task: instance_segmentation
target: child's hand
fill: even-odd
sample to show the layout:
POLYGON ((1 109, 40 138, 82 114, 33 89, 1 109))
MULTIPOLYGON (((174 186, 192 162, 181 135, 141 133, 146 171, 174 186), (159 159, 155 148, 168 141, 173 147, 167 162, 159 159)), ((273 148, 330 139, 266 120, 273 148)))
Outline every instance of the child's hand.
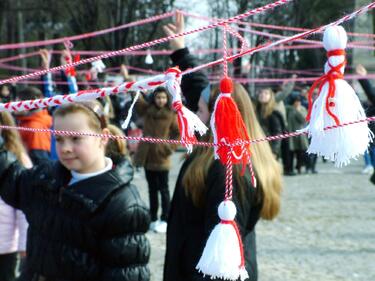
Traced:
POLYGON ((40 56, 42 61, 42 65, 43 69, 49 69, 50 63, 50 52, 46 49, 41 49, 39 50, 39 54, 40 56))
POLYGON ((295 75, 294 73, 291 77, 292 81, 284 81, 281 86, 282 90, 287 91, 292 91, 295 83, 294 79, 298 78, 297 77, 296 73, 295 75))
MULTIPOLYGON (((176 13, 176 19, 175 24, 170 23, 166 25, 162 26, 164 31, 167 36, 171 36, 180 33, 184 32, 184 17, 178 10, 176 13)), ((185 47, 185 43, 184 36, 180 36, 182 37, 177 37, 169 41, 170 47, 172 50, 176 50, 181 49, 185 47)))
POLYGON ((356 73, 362 76, 366 76, 367 75, 367 71, 365 67, 363 65, 359 64, 356 66, 356 73))
POLYGON ((72 58, 70 53, 66 50, 64 50, 63 49, 62 54, 60 58, 61 65, 65 65, 72 62, 72 58))
POLYGON ((123 64, 121 64, 120 69, 120 71, 123 76, 125 80, 129 79, 129 75, 127 67, 123 64))

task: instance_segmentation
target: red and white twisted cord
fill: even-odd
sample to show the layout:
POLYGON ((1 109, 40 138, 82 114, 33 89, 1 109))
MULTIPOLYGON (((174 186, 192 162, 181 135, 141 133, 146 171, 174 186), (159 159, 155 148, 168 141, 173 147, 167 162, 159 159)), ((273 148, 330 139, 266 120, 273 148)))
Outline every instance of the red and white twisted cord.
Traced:
MULTIPOLYGON (((156 138, 143 137, 118 136, 107 134, 101 134, 85 132, 64 131, 49 129, 42 129, 14 126, 0 125, 0 129, 8 129, 40 133, 50 133, 55 135, 70 136, 88 136, 104 138, 117 139, 154 143, 178 144, 187 145, 191 144, 191 145, 207 147, 222 146, 231 146, 231 147, 251 144, 255 144, 260 142, 269 141, 275 141, 283 139, 303 135, 308 133, 304 131, 291 132, 274 136, 269 136, 262 138, 251 140, 243 140, 230 144, 216 144, 208 142, 188 141, 173 140, 156 138)), ((352 125, 364 122, 375 122, 375 116, 367 118, 345 123, 338 125, 327 126, 324 130, 330 130, 343 127, 352 125)))
MULTIPOLYGON (((241 25, 270 29, 282 30, 291 31, 307 31, 310 29, 304 28, 287 26, 275 25, 250 22, 237 21, 236 24, 241 25)), ((180 14, 181 13, 186 16, 211 22, 217 22, 222 20, 224 19, 205 16, 184 11, 185 10, 180 10, 180 14)), ((347 32, 348 35, 355 37, 375 38, 375 34, 369 33, 361 33, 347 32)))
POLYGON ((225 193, 224 200, 230 200, 232 199, 233 189, 233 170, 232 153, 232 149, 228 149, 228 153, 226 165, 226 178, 225 193))
POLYGON ((226 77, 228 76, 228 63, 227 59, 228 55, 227 44, 227 34, 226 36, 227 30, 227 26, 225 23, 223 26, 223 76, 226 77))
POLYGON ((163 84, 170 79, 176 79, 164 74, 153 76, 153 77, 135 82, 127 82, 120 85, 119 86, 102 88, 90 90, 79 91, 78 93, 66 95, 56 95, 52 97, 40 99, 32 100, 20 101, 4 103, 0 103, 0 111, 6 111, 10 112, 19 111, 25 111, 35 109, 43 108, 52 106, 56 106, 69 103, 85 101, 116 94, 123 93, 130 91, 140 91, 154 88, 163 84))
MULTIPOLYGON (((231 61, 245 55, 250 55, 263 50, 269 49, 275 46, 300 39, 311 35, 318 32, 324 31, 327 27, 340 24, 368 11, 375 8, 375 1, 369 4, 360 8, 354 12, 350 14, 343 17, 336 21, 320 27, 303 32, 274 42, 269 42, 265 44, 252 48, 248 50, 229 57, 226 60, 231 61)), ((223 63, 223 58, 215 61, 204 64, 187 70, 182 73, 182 75, 187 74, 209 67, 213 66, 217 64, 223 63)))
POLYGON ((54 39, 41 41, 26 42, 22 43, 6 44, 0 45, 0 50, 26 48, 52 45, 62 43, 66 41, 74 41, 94 37, 116 31, 124 29, 131 27, 153 22, 173 16, 176 12, 168 12, 166 13, 150 17, 149 18, 136 21, 115 27, 110 28, 102 30, 91 32, 73 36, 54 39))
POLYGON ((154 45, 162 43, 167 42, 172 39, 184 36, 214 28, 222 25, 228 23, 234 22, 240 19, 248 17, 252 15, 258 14, 274 8, 278 6, 283 5, 294 0, 279 0, 275 2, 249 11, 243 14, 238 15, 234 17, 212 24, 188 31, 157 39, 152 41, 132 46, 127 48, 106 53, 98 56, 85 59, 72 63, 51 68, 47 70, 43 70, 32 73, 14 77, 3 80, 0 80, 0 85, 2 84, 15 82, 19 80, 25 79, 45 74, 49 72, 53 72, 64 69, 77 66, 83 64, 89 63, 94 61, 110 57, 121 55, 126 52, 132 51, 145 48, 148 48, 154 45))

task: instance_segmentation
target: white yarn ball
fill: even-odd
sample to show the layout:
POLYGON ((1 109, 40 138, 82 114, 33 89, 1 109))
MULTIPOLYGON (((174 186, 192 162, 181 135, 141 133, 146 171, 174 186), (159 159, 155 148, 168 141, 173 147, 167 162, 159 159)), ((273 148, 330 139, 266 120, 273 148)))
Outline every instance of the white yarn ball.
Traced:
POLYGON ((323 40, 323 44, 324 48, 328 51, 338 49, 345 49, 346 47, 348 38, 345 29, 341 26, 330 26, 324 31, 323 40))
POLYGON ((234 220, 234 219, 236 215, 236 208, 235 204, 231 201, 230 200, 226 200, 226 201, 221 202, 218 208, 218 214, 221 220, 230 221, 234 220))
MULTIPOLYGON (((328 51, 341 49, 345 49, 346 47, 348 38, 345 29, 341 26, 329 26, 325 31, 323 37, 323 42, 324 48, 328 51)), ((344 62, 346 56, 342 55, 337 55, 339 56, 332 56, 328 58, 328 62, 324 64, 324 73, 328 73, 331 68, 330 68, 329 64, 333 66, 336 66, 344 62)), ((344 66, 340 68, 340 72, 343 74, 345 70, 345 66, 344 66)))

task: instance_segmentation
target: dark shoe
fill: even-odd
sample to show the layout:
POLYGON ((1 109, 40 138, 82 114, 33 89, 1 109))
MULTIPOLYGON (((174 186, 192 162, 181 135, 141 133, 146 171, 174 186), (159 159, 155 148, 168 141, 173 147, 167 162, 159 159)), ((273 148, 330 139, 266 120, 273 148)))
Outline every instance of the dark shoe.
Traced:
POLYGON ((312 174, 318 174, 318 171, 314 170, 312 170, 312 174))
POLYGON ((295 172, 292 171, 284 173, 285 176, 293 176, 297 175, 295 172))

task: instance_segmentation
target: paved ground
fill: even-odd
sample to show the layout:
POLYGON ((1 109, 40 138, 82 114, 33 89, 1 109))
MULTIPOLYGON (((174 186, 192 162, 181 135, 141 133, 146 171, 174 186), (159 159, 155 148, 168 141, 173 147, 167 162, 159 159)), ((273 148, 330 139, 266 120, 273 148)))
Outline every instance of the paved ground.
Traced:
MULTIPOLYGON (((318 163, 319 175, 304 175, 285 178, 284 190, 282 200, 282 210, 280 216, 272 222, 260 221, 257 225, 257 249, 259 272, 259 281, 318 281, 375 281, 375 186, 368 181, 368 176, 361 175, 362 161, 358 161, 347 167, 338 170, 329 163, 318 163)), ((152 245, 152 254, 150 264, 153 276, 152 281, 162 280, 162 271, 164 259, 165 243, 165 235, 150 233, 148 235, 152 245)), ((181 154, 176 154, 173 158, 174 167, 171 173, 170 180, 171 192, 175 181, 181 162, 181 154)), ((147 187, 143 172, 137 175, 136 181, 139 187, 143 198, 148 202, 147 187)))

